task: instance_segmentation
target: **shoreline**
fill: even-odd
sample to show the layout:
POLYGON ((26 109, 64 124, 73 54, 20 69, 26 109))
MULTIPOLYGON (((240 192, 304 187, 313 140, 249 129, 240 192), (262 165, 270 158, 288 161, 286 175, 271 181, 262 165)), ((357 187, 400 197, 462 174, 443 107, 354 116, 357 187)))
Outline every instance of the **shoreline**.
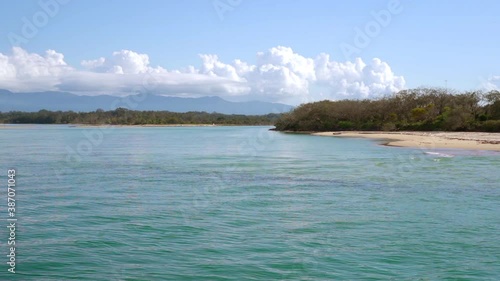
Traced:
POLYGON ((89 127, 89 128, 100 127, 224 127, 239 126, 243 127, 248 126, 253 126, 257 127, 262 126, 270 127, 273 125, 250 125, 228 124, 149 124, 133 125, 111 124, 70 124, 72 123, 64 124, 39 124, 35 123, 17 124, 4 123, 0 124, 0 129, 10 129, 18 127, 30 127, 42 125, 43 126, 47 125, 50 126, 64 126, 84 128, 89 127))
POLYGON ((219 126, 221 125, 203 124, 152 124, 132 125, 112 124, 69 124, 70 126, 79 127, 109 127, 107 126, 116 127, 214 127, 219 126))
MULTIPOLYGON (((363 138, 382 141, 382 145, 397 147, 407 147, 425 149, 455 149, 500 151, 500 133, 476 132, 441 132, 409 131, 393 132, 371 131, 332 131, 328 132, 284 132, 291 133, 307 134, 315 136, 341 137, 348 138, 363 138)), ((111 127, 129 127, 133 128, 158 127, 209 127, 232 126, 271 126, 269 125, 249 125, 185 124, 154 124, 134 125, 78 124, 41 124, 43 125, 66 125, 72 127, 88 128, 111 127)), ((32 127, 40 124, 5 124, 1 123, 0 129, 13 129, 21 127, 32 127)))
POLYGON ((323 132, 311 133, 311 135, 320 136, 340 137, 359 138, 364 138, 376 140, 384 140, 383 145, 398 147, 408 147, 424 149, 437 149, 441 148, 452 149, 481 150, 500 151, 500 133, 472 132, 421 132, 415 131, 393 132, 363 131, 340 131, 338 132, 323 132))

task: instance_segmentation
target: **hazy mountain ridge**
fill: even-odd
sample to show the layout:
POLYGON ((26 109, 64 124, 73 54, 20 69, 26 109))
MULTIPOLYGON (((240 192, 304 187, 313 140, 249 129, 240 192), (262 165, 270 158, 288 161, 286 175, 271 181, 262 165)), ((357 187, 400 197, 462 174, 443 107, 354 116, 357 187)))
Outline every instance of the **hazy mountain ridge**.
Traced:
POLYGON ((160 111, 183 112, 195 111, 216 112, 226 114, 261 115, 263 114, 288 112, 294 107, 283 104, 257 101, 241 102, 231 102, 215 96, 210 97, 190 98, 168 97, 152 94, 135 98, 131 96, 128 97, 131 102, 128 107, 126 98, 107 95, 91 96, 80 96, 65 92, 43 92, 15 93, 5 90, 0 90, 0 112, 17 111, 26 111, 31 112, 43 109, 55 111, 59 110, 64 111, 70 110, 80 112, 90 112, 100 108, 104 110, 111 110, 117 107, 124 107, 134 110, 151 110, 160 111))

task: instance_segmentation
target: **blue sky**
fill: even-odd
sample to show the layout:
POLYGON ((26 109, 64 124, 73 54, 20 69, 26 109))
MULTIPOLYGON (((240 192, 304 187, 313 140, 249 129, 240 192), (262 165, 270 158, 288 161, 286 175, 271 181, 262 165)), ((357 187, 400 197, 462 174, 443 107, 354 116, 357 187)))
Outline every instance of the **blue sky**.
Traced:
POLYGON ((120 0, 41 0, 37 1, 3 1, 0 13, 0 52, 4 58, 2 65, 0 57, 0 73, 11 78, 0 79, 0 86, 15 91, 40 90, 67 90, 84 94, 119 93, 124 88, 115 86, 127 79, 126 87, 133 87, 132 76, 151 73, 160 84, 157 90, 165 94, 185 96, 218 95, 230 99, 258 99, 295 103, 326 98, 369 97, 404 88, 423 86, 444 86, 447 79, 449 87, 465 90, 483 87, 497 88, 500 74, 500 1, 443 1, 377 0, 368 1, 244 0, 140 1, 120 0), (27 37, 22 34, 27 20, 38 29, 27 37), (356 43, 359 29, 369 39, 361 45, 356 43), (103 86, 102 80, 113 80, 113 86, 107 84, 100 93, 93 89, 103 86), (373 13, 389 14, 391 19, 377 20, 373 13), (95 82, 97 86, 79 90, 78 86, 95 82), (354 47, 356 51, 346 56, 346 46, 354 47), (234 59, 243 62, 245 66, 235 64, 234 59), (46 50, 53 50, 56 54, 48 55, 46 50), (199 54, 217 55, 203 58, 199 54), (29 73, 28 65, 37 73, 29 73), (138 62, 145 55, 148 60, 138 62), (129 75, 125 79, 118 74, 129 75), (52 9, 43 9, 47 4, 52 9))

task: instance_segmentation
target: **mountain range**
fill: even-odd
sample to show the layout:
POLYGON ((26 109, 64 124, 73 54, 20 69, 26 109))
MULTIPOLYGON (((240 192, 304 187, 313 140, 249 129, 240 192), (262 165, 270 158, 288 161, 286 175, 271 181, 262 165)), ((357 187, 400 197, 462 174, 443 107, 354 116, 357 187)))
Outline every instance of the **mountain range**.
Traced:
POLYGON ((17 111, 21 111, 32 112, 44 109, 54 111, 66 111, 87 112, 94 111, 98 109, 109 110, 113 110, 118 107, 122 107, 133 110, 147 110, 160 111, 183 112, 195 111, 214 112, 226 114, 260 115, 272 113, 281 113, 290 111, 293 107, 285 104, 259 101, 237 102, 231 102, 216 96, 195 98, 189 98, 171 97, 152 94, 133 95, 126 97, 118 97, 109 95, 89 96, 81 96, 65 92, 41 92, 15 93, 5 90, 0 90, 0 112, 17 111))

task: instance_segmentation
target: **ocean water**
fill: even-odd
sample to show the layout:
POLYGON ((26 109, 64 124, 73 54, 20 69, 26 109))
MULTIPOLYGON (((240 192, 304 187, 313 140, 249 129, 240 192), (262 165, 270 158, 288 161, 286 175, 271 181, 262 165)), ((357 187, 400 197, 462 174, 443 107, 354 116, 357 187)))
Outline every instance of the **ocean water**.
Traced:
POLYGON ((401 148, 381 146, 378 141, 286 134, 270 131, 268 127, 166 127, 151 128, 133 127, 93 128, 40 125, 0 128, 1 207, 0 216, 4 225, 0 228, 0 280, 500 280, 500 154, 495 152, 401 148), (16 168, 16 274, 8 272, 7 175, 8 168, 16 168))

